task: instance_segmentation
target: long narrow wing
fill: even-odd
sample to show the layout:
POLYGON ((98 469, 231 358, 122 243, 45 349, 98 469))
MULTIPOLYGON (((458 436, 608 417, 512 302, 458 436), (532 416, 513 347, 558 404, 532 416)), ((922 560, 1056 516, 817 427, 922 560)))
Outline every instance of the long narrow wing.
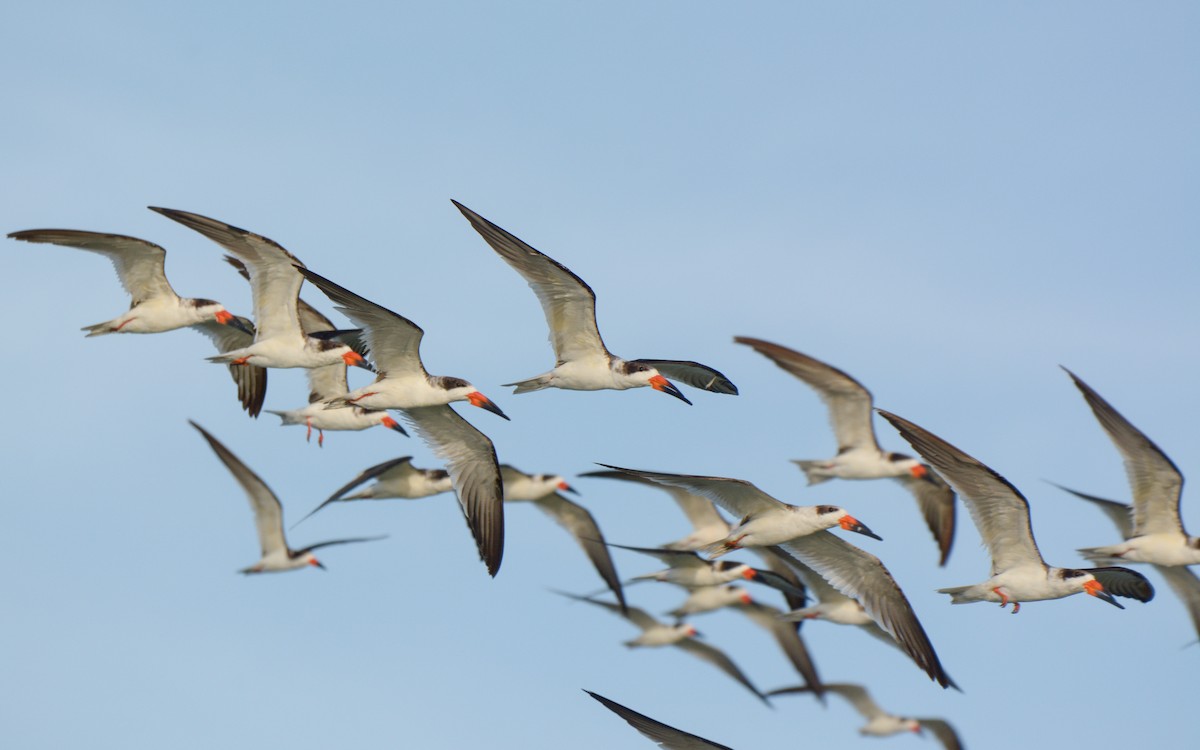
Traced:
POLYGON ((824 694, 824 688, 808 650, 798 630, 799 624, 787 622, 779 618, 782 612, 778 609, 762 603, 752 602, 748 604, 740 603, 734 606, 757 625, 770 632, 793 666, 804 680, 806 685, 819 695, 824 694))
POLYGON ((716 541, 724 537, 729 529, 729 524, 720 514, 711 500, 678 487, 669 486, 641 476, 623 471, 604 470, 581 473, 580 476, 599 477, 624 480, 654 487, 668 493, 684 513, 696 531, 709 529, 720 530, 710 541, 716 541))
POLYGON ((830 422, 838 442, 839 452, 849 449, 878 446, 872 423, 872 395, 862 384, 841 370, 794 350, 759 339, 739 336, 734 339, 736 343, 748 345, 774 362, 778 366, 816 390, 828 409, 830 422))
POLYGON ((622 718, 631 726, 665 750, 733 750, 727 746, 722 745, 683 731, 653 719, 593 692, 584 690, 591 696, 622 718))
POLYGON ((665 485, 678 487, 710 499, 737 517, 778 509, 783 503, 744 480, 716 477, 662 473, 630 469, 603 464, 599 464, 608 468, 623 472, 665 485))
POLYGON ((263 481, 220 442, 196 423, 189 420, 189 424, 200 432, 246 493, 255 517, 256 527, 263 557, 288 551, 282 524, 282 507, 277 497, 263 481))
POLYGON ((79 248, 102 254, 112 262, 123 287, 131 296, 134 304, 155 297, 178 297, 165 277, 165 250, 160 246, 145 240, 123 235, 63 229, 36 229, 10 233, 8 237, 27 242, 52 244, 79 248))
POLYGON ((1031 529, 1029 505, 1023 495, 1003 477, 987 466, 919 426, 886 411, 878 410, 897 430, 957 491, 962 498, 991 556, 993 574, 1015 567, 1045 564, 1038 549, 1031 529))
POLYGON ((626 603, 618 574, 601 532, 592 515, 588 510, 557 493, 554 493, 533 502, 535 505, 571 534, 583 550, 598 573, 615 595, 622 608, 626 608, 626 603))
POLYGON ((490 246, 498 254, 525 279, 541 303, 550 333, 550 338, 558 363, 609 354, 598 331, 595 316, 595 295, 591 288, 581 279, 564 266, 456 201, 452 201, 490 246))
POLYGON ((687 384, 692 387, 721 394, 732 395, 738 395, 738 388, 725 375, 712 368, 697 362, 691 361, 639 359, 636 362, 653 367, 669 379, 687 384))
POLYGON ((323 291, 335 304, 338 310, 364 329, 372 359, 376 365, 381 377, 389 372, 398 375, 405 373, 426 373, 419 356, 419 348, 423 335, 423 330, 410 320, 366 299, 307 269, 299 269, 303 276, 323 291))
POLYGON ((275 241, 221 221, 190 212, 156 207, 149 208, 204 235, 220 245, 244 263, 250 275, 253 298, 255 323, 259 339, 302 335, 297 312, 297 299, 303 279, 296 271, 297 266, 304 266, 299 260, 275 241))
POLYGON ((767 699, 753 684, 734 662, 723 651, 689 637, 681 640, 673 644, 684 651, 712 664, 740 683, 757 696, 765 703, 770 703, 767 699))
MULTIPOLYGON (((257 417, 260 413, 264 402, 268 376, 267 368, 248 365, 229 365, 228 370, 238 389, 238 397, 243 407, 251 417, 257 417)), ((218 351, 222 353, 246 347, 253 343, 253 336, 232 326, 219 323, 214 320, 192 325, 192 329, 208 337, 214 344, 218 351)), ((255 330, 252 322, 239 316, 238 319, 247 330, 251 331, 255 330)))
POLYGON ((956 523, 956 514, 955 493, 936 472, 927 467, 923 477, 910 476, 896 477, 897 481, 905 487, 916 500, 923 517, 938 545, 940 553, 939 565, 945 566, 953 542, 956 523))
POLYGON ((504 534, 504 518, 502 482, 493 442, 447 405, 398 410, 436 454, 445 461, 465 517, 475 539, 480 556, 492 577, 499 571, 503 554, 504 534))
POLYGON ((957 687, 942 667, 933 647, 903 592, 887 569, 878 558, 827 531, 820 531, 779 545, 818 573, 841 593, 858 601, 870 617, 899 644, 908 655, 933 679, 944 687, 957 687))
POLYGON ((949 723, 942 719, 928 718, 917 718, 917 720, 922 727, 930 731, 938 740, 942 745, 945 750, 962 750, 963 745, 957 733, 949 723))
POLYGON ((1182 525, 1179 509, 1183 480, 1181 472, 1159 447, 1126 419, 1096 392, 1069 370, 1063 368, 1081 392, 1098 420, 1122 456, 1127 475, 1132 491, 1135 514, 1132 536, 1160 533, 1181 533, 1182 525))

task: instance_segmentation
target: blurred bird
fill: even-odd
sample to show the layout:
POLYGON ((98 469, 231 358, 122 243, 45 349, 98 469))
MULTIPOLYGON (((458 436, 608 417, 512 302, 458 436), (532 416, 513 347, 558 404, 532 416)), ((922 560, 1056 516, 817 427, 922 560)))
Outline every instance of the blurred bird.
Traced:
POLYGON ((297 523, 302 522, 331 503, 370 499, 377 500, 397 498, 408 499, 418 499, 454 490, 449 473, 441 469, 419 469, 411 465, 412 456, 404 456, 379 463, 364 470, 352 480, 340 488, 297 523), (376 480, 373 484, 352 495, 344 494, 371 480, 376 480))
POLYGON ((998 602, 1002 608, 1013 601, 1013 615, 1019 611, 1022 602, 1055 599, 1083 592, 1123 609, 1112 595, 1133 598, 1146 603, 1154 596, 1153 587, 1140 573, 1124 568, 1069 569, 1047 566, 1038 549, 1032 533, 1028 502, 1014 486, 990 468, 924 429, 889 412, 878 410, 897 430, 961 495, 991 556, 992 562, 989 580, 976 584, 937 590, 951 596, 953 604, 987 601, 998 602))
POLYGON ((508 465, 500 465, 505 502, 531 502, 573 536, 623 608, 626 604, 620 580, 599 527, 588 510, 562 496, 559 491, 577 493, 560 475, 528 474, 508 465))
POLYGON ((200 432, 246 493, 253 511, 263 559, 253 565, 240 571, 245 574, 284 571, 302 568, 310 565, 325 569, 312 552, 326 546, 377 540, 385 537, 350 538, 323 542, 294 551, 288 546, 284 535, 281 504, 277 497, 262 480, 223 445, 195 422, 188 422, 200 432))
MULTIPOLYGON (((826 683, 824 687, 826 691, 840 695, 849 702, 868 723, 859 729, 859 734, 873 736, 888 736, 904 732, 921 734, 923 729, 928 729, 947 750, 960 750, 963 746, 956 732, 950 724, 944 720, 935 718, 910 718, 890 714, 882 710, 862 685, 841 683, 826 683)), ((769 696, 813 692, 809 687, 797 686, 769 691, 769 696)))
POLYGON ((1122 531, 1126 541, 1116 545, 1079 549, 1083 556, 1094 562, 1109 563, 1118 561, 1151 563, 1160 566, 1182 566, 1200 564, 1200 537, 1187 535, 1182 525, 1180 508, 1183 479, 1181 472, 1163 451, 1071 371, 1064 369, 1084 396, 1096 417, 1122 456, 1133 496, 1132 527, 1122 531))
POLYGON ((742 480, 630 470, 612 466, 660 483, 683 488, 711 499, 742 519, 715 555, 732 544, 777 545, 809 566, 844 594, 859 601, 874 621, 895 639, 923 671, 944 687, 957 687, 942 667, 934 649, 903 592, 879 559, 823 529, 837 525, 877 538, 870 530, 840 509, 829 506, 800 507, 785 505, 748 482, 742 480), (794 515, 800 520, 787 518, 794 515))
POLYGON ((724 560, 720 561, 705 560, 693 551, 635 547, 614 544, 610 546, 637 552, 655 557, 668 565, 667 569, 633 577, 628 583, 650 580, 671 583, 687 588, 716 587, 742 578, 768 586, 803 600, 806 595, 805 590, 786 578, 768 570, 756 569, 744 563, 724 560))
POLYGON ((686 624, 665 625, 640 608, 634 607, 623 608, 618 605, 564 592, 555 592, 564 596, 598 606, 620 615, 641 629, 641 633, 635 638, 624 643, 628 648, 674 646, 714 665, 743 685, 765 703, 769 703, 763 695, 723 651, 693 639, 698 634, 695 628, 686 624))
POLYGON ((838 445, 838 454, 829 460, 794 460, 805 473, 810 486, 835 478, 863 480, 885 478, 895 479, 913 495, 940 550, 939 565, 945 565, 953 542, 956 515, 953 490, 924 464, 905 454, 884 451, 879 447, 872 423, 873 396, 863 385, 843 371, 794 350, 758 339, 738 336, 735 342, 747 345, 814 389, 825 404, 838 445))
POLYGON ((599 334, 595 316, 595 294, 585 282, 561 264, 456 201, 452 201, 490 246, 527 281, 541 303, 550 331, 550 337, 556 356, 556 364, 553 370, 538 376, 506 385, 516 386, 514 393, 518 394, 552 387, 573 390, 625 389, 648 386, 691 403, 665 376, 674 378, 693 387, 718 393, 737 395, 737 387, 718 371, 696 362, 667 360, 624 360, 609 352, 599 334))

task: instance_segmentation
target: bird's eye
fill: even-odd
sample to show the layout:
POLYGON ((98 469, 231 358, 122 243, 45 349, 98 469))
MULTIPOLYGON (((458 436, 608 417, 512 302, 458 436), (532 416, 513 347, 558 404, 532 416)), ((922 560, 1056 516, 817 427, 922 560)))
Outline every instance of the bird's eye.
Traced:
POLYGON ((1086 575, 1083 571, 1071 569, 1068 569, 1063 571, 1062 577, 1065 579, 1080 577, 1086 575))
POLYGON ((839 512, 840 509, 834 506, 822 505, 817 508, 818 515, 822 515, 839 512))

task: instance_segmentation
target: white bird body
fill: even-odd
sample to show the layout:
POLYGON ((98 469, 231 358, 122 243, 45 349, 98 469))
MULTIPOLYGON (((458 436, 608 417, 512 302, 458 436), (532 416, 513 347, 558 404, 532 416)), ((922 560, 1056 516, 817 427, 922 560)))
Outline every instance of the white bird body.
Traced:
POLYGON ((784 617, 789 620, 812 619, 819 619, 838 624, 856 626, 870 626, 874 624, 874 620, 868 615, 860 604, 851 598, 840 595, 831 601, 821 601, 814 605, 795 610, 784 617))
POLYGON ((337 431, 359 431, 382 424, 396 430, 399 424, 385 411, 368 410, 355 406, 338 406, 331 408, 330 401, 316 401, 300 409, 288 410, 266 410, 280 417, 284 426, 305 425, 310 429, 337 431))
POLYGON ((834 478, 853 480, 867 480, 887 478, 921 478, 927 470, 921 462, 913 458, 883 451, 869 446, 859 446, 843 452, 832 458, 824 461, 808 460, 795 460, 805 472, 811 484, 834 478))
POLYGON ((691 533, 681 539, 661 545, 665 549, 692 551, 699 551, 726 538, 731 528, 729 522, 722 517, 711 500, 680 487, 668 486, 640 476, 620 471, 603 470, 586 472, 580 476, 609 478, 638 483, 664 491, 674 500, 689 520, 693 529, 691 533))
POLYGON ((696 631, 692 626, 684 624, 676 625, 670 625, 662 623, 657 623, 645 627, 637 637, 623 643, 629 647, 658 647, 674 645, 693 636, 696 631))
POLYGON ((952 604, 960 604, 984 601, 1006 604, 1011 601, 1016 603, 1056 599, 1079 593, 1097 590, 1098 583, 1093 574, 1077 570, 1060 568, 1038 564, 1028 564, 1008 568, 979 583, 966 586, 938 589, 939 593, 950 594, 952 604))
POLYGON ((783 503, 744 480, 632 470, 601 464, 606 467, 662 484, 677 487, 708 498, 741 519, 729 532, 725 538, 707 548, 711 560, 742 547, 765 547, 778 545, 837 526, 879 539, 873 532, 843 509, 831 505, 811 506, 794 506, 783 503))
POLYGON ((705 586, 691 589, 689 595, 681 605, 669 613, 676 618, 713 611, 740 604, 748 604, 752 602, 752 596, 742 588, 734 586, 705 586))
POLYGON ((441 470, 425 470, 412 467, 409 456, 404 458, 402 464, 378 475, 377 481, 356 493, 343 496, 340 500, 381 499, 419 499, 452 491, 453 484, 448 472, 441 470))

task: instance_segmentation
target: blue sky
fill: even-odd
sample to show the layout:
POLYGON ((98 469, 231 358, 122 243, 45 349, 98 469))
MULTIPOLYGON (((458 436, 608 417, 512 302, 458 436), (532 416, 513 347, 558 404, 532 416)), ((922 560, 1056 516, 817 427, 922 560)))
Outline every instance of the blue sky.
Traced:
MULTIPOLYGON (((1185 709, 1200 652, 1183 609, 1169 592, 1123 611, 1081 597, 1027 605, 1016 618, 988 604, 954 607, 935 588, 983 581, 989 564, 965 512, 945 570, 909 497, 893 484, 833 482, 809 489, 789 459, 830 456, 835 447, 817 396, 731 337, 764 337, 837 365, 872 388, 878 405, 923 425, 999 471, 1030 497, 1037 540, 1051 564, 1083 565, 1073 550, 1116 540, 1106 518, 1041 480, 1123 500, 1129 492, 1117 454, 1058 364, 1069 366, 1166 451, 1189 478, 1200 474, 1195 430, 1200 93, 1193 4, 709 3, 358 3, 334 12, 321 4, 212 2, 183 8, 151 3, 9 5, 0 14, 8 35, 1 51, 4 232, 55 226, 136 235, 166 246, 168 275, 180 294, 213 297, 248 315, 250 295, 211 242, 144 209, 150 204, 199 212, 275 238, 317 272, 421 324, 428 370, 471 379, 513 419, 459 407, 519 469, 576 475, 599 463, 749 479, 787 502, 842 504, 886 540, 853 539, 883 558, 907 593, 961 694, 938 689, 896 651, 826 623, 803 628, 824 679, 865 683, 888 710, 948 718, 975 749, 1029 742, 1161 746, 1195 729, 1185 709), (743 391, 737 398, 689 391, 694 407, 649 391, 512 395, 499 385, 546 371, 553 362, 537 300, 451 206, 453 197, 570 267, 597 291, 601 333, 617 355, 701 360, 725 372, 743 391)), ((294 521, 367 465, 409 453, 419 467, 438 464, 421 442, 383 430, 328 434, 324 450, 270 416, 246 419, 204 339, 189 332, 84 339, 78 328, 113 317, 128 304, 105 260, 72 249, 7 242, 3 311, 11 337, 5 460, 0 733, 13 747, 392 747, 601 748, 650 746, 581 691, 582 687, 739 750, 794 744, 856 746, 859 720, 846 706, 783 698, 771 712, 729 679, 682 653, 623 649, 633 626, 547 590, 592 591, 601 585, 571 539, 531 507, 509 507, 504 569, 488 579, 452 498, 330 507, 289 535, 296 546, 340 536, 389 533, 388 541, 327 551, 328 569, 246 579, 234 574, 258 555, 243 493, 185 420, 200 422, 269 483, 294 521)), ((663 494, 601 480, 571 479, 611 542, 646 546, 682 536, 685 522, 663 494)), ((695 623, 765 690, 796 679, 767 635, 734 614, 712 614, 695 623)), ((272 372, 267 408, 296 408, 308 393, 301 372, 272 372)), ((684 594, 647 584, 630 590, 630 602, 661 613, 684 594)), ((650 571, 655 562, 618 552, 623 576, 650 571)), ((1185 489, 1184 523, 1200 529, 1195 501, 1185 489)), ((878 425, 884 448, 906 449, 898 435, 878 425)), ((305 287, 305 299, 331 313, 320 291, 305 287)))

